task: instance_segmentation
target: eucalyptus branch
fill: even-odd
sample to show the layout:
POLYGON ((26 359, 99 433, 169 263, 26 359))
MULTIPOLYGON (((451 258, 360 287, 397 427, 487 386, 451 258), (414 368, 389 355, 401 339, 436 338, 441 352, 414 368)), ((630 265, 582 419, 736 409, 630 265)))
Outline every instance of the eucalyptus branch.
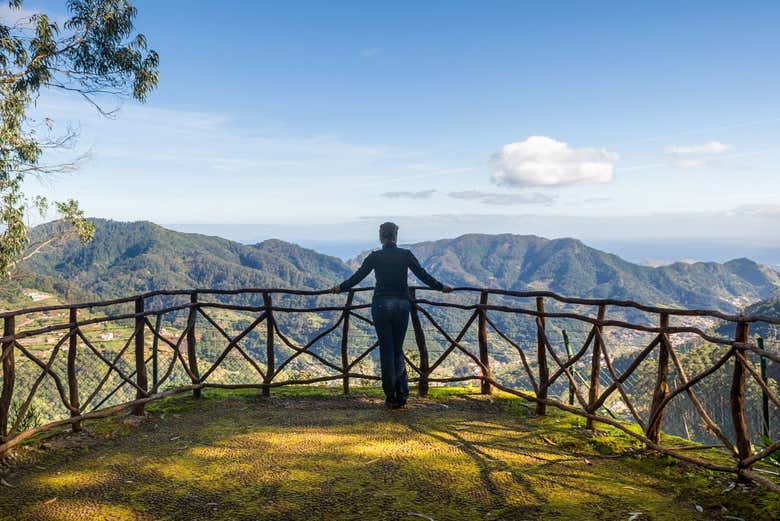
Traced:
MULTIPOLYGON (((130 0, 66 0, 69 17, 61 26, 44 13, 37 13, 12 25, 0 21, 0 277, 8 275, 19 263, 58 241, 36 244, 29 250, 26 219, 33 207, 40 208, 40 200, 31 206, 22 189, 25 176, 32 175, 44 178, 57 174, 74 171, 87 156, 82 156, 72 161, 46 163, 42 161, 44 153, 71 147, 79 134, 69 129, 64 135, 40 135, 28 112, 42 90, 56 90, 76 94, 105 117, 114 117, 117 109, 109 110, 100 104, 102 95, 120 98, 128 96, 143 102, 157 85, 159 58, 156 52, 147 48, 146 37, 135 32, 134 23, 137 12, 130 0)), ((94 229, 75 200, 53 203, 61 217, 61 222, 83 241, 91 239, 94 229)), ((7 0, 10 8, 21 9, 24 0, 7 0)), ((52 131, 51 119, 45 118, 46 126, 52 131)))

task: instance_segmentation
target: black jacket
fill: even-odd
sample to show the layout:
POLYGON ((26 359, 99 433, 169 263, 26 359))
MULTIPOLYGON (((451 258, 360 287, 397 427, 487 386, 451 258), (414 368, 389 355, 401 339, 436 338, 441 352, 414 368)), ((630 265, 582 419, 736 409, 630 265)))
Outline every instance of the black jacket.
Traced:
POLYGON ((386 243, 381 250, 372 252, 367 256, 358 270, 350 277, 339 285, 340 290, 347 290, 360 282, 374 269, 376 281, 374 292, 374 296, 385 296, 408 297, 407 277, 409 268, 424 284, 434 289, 441 290, 443 285, 425 270, 410 250, 397 247, 395 243, 386 243))

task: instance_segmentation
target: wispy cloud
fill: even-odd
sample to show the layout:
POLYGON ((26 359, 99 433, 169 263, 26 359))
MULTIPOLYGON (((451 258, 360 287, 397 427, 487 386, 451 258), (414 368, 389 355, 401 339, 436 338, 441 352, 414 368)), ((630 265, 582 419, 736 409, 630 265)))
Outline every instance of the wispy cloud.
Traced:
POLYGON ((683 159, 672 162, 676 167, 684 169, 698 169, 703 168, 709 164, 709 161, 702 159, 683 159))
POLYGON ((722 154, 733 149, 732 145, 723 143, 718 141, 710 141, 705 143, 688 145, 670 145, 664 148, 665 155, 713 155, 722 154))
POLYGON ((371 48, 366 48, 361 50, 359 55, 363 58, 371 58, 380 55, 383 51, 383 49, 378 47, 375 47, 371 48))
POLYGON ((547 206, 551 205, 555 202, 556 198, 540 193, 514 193, 516 194, 504 193, 486 192, 475 190, 470 190, 466 191, 452 192, 446 194, 450 197, 456 199, 477 201, 483 204, 503 206, 514 205, 542 205, 547 206))
POLYGON ((493 156, 491 161, 493 169, 492 179, 500 185, 517 186, 557 186, 588 183, 603 183, 611 181, 613 177, 614 164, 619 158, 618 154, 605 149, 589 148, 573 148, 566 143, 543 136, 530 136, 526 140, 505 145, 493 156))
MULTIPOLYGON (((227 115, 185 111, 126 104, 115 121, 102 118, 83 103, 64 94, 48 93, 39 100, 34 112, 35 117, 49 116, 58 122, 77 121, 81 123, 80 145, 72 153, 77 156, 84 149, 92 150, 92 158, 74 178, 66 193, 78 198, 90 214, 125 219, 189 222, 206 219, 222 222, 249 222, 302 221, 355 214, 367 198, 389 191, 417 191, 430 185, 415 182, 417 177, 442 175, 448 168, 437 166, 428 149, 398 146, 352 139, 336 133, 296 134, 277 130, 279 125, 259 119, 250 126, 227 115), (413 180, 402 184, 391 181, 406 172, 413 180), (362 185, 369 184, 384 185, 378 191, 362 185), (140 191, 140 186, 154 186, 153 190, 140 191)), ((57 188, 36 187, 37 193, 52 197, 57 188)))
POLYGON ((436 190, 430 189, 431 190, 411 191, 400 191, 386 192, 380 195, 383 197, 394 199, 430 199, 436 192, 436 190))
POLYGON ((404 170, 410 172, 418 172, 409 175, 397 176, 387 176, 385 175, 369 177, 367 182, 360 183, 355 186, 362 187, 370 187, 384 185, 400 181, 407 183, 413 183, 423 179, 443 177, 451 177, 461 175, 472 171, 468 168, 443 168, 435 164, 420 164, 410 163, 404 166, 404 170))
POLYGON ((735 208, 732 213, 738 215, 742 215, 777 218, 780 217, 780 205, 776 204, 753 204, 749 205, 745 205, 735 208))
POLYGON ((611 197, 605 197, 597 196, 595 197, 590 197, 586 198, 583 202, 587 204, 594 204, 601 203, 610 202, 614 199, 611 197))
POLYGON ((7 1, 5 0, 0 5, 0 18, 4 23, 17 26, 21 28, 29 28, 30 17, 36 14, 45 14, 49 16, 50 21, 57 23, 61 29, 63 24, 69 18, 64 12, 53 12, 49 10, 37 7, 32 7, 24 6, 20 8, 10 8, 7 1))
MULTIPOLYGON (((209 170, 233 173, 256 177, 293 169, 298 177, 308 174, 313 175, 324 170, 348 173, 363 177, 365 171, 382 170, 389 163, 396 167, 418 162, 417 151, 372 143, 355 143, 335 134, 323 134, 296 136, 260 135, 258 131, 241 129, 228 117, 218 114, 166 109, 130 104, 121 108, 117 120, 107 120, 98 116, 87 106, 62 95, 52 94, 39 101, 34 115, 51 117, 59 121, 79 121, 83 123, 82 143, 86 146, 93 140, 96 159, 123 162, 130 164, 152 164, 155 169, 171 173, 189 168, 193 171, 209 170)), ((296 180, 288 177, 287 182, 296 180)))
POLYGON ((705 143, 684 145, 670 145, 664 148, 664 152, 666 155, 678 158, 672 161, 672 165, 681 169, 701 169, 710 166, 713 162, 713 157, 717 156, 719 157, 733 149, 732 145, 716 141, 710 141, 705 143))
POLYGON ((9 7, 8 2, 6 1, 0 4, 0 19, 5 23, 16 24, 24 21, 28 19, 33 15, 40 11, 36 9, 30 9, 23 7, 18 9, 9 7))
MULTIPOLYGON (((685 240, 693 243, 708 240, 737 240, 743 256, 746 246, 772 247, 765 239, 775 232, 780 221, 780 206, 769 204, 755 204, 733 209, 720 209, 716 211, 596 215, 564 214, 548 214, 531 210, 527 211, 494 213, 443 213, 423 215, 396 215, 392 217, 405 233, 406 238, 413 235, 419 240, 429 240, 469 233, 516 233, 520 230, 531 230, 534 235, 550 237, 575 237, 587 240, 624 240, 635 243, 638 236, 648 240, 685 240)), ((387 219, 383 214, 356 219, 366 228, 366 223, 377 225, 387 219)), ((348 224, 341 224, 341 229, 348 229, 348 224)))

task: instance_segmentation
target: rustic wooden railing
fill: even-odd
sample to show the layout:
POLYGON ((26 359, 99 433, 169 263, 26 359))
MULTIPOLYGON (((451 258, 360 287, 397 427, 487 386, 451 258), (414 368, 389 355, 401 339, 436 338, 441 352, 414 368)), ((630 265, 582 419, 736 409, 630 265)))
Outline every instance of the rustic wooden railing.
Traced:
MULTIPOLYGON (((433 382, 480 381, 482 394, 496 388, 536 403, 536 413, 543 415, 549 405, 585 418, 588 429, 596 428, 598 423, 610 425, 641 441, 651 449, 714 471, 728 472, 780 492, 776 472, 760 470, 761 462, 780 449, 780 440, 771 440, 759 450, 753 448, 746 418, 746 380, 751 377, 762 390, 764 418, 770 405, 780 411, 780 399, 766 381, 766 360, 780 364, 780 354, 750 340, 750 324, 780 325, 778 317, 730 315, 715 311, 655 307, 624 300, 567 298, 547 291, 520 292, 494 289, 456 288, 457 302, 417 298, 421 288, 411 289, 413 308, 411 318, 417 361, 407 358, 422 397, 433 382), (685 393, 708 431, 721 442, 716 446, 670 446, 662 437, 664 413, 672 399, 685 393), (731 433, 710 415, 696 393, 695 387, 728 364, 733 364, 729 397, 731 433), (717 361, 696 374, 687 375, 671 336, 685 334, 721 347, 717 361), (491 352, 499 341, 511 346, 518 354, 528 391, 504 383, 491 371, 491 352), (605 328, 651 335, 653 340, 629 354, 631 360, 621 372, 614 366, 605 328), (643 416, 624 386, 638 367, 654 359, 656 375, 650 406, 643 416), (572 355, 567 334, 563 334, 567 355, 550 341, 549 325, 552 320, 567 320, 583 325, 584 344, 572 355), (497 325, 496 313, 518 321, 527 316, 535 321, 535 345, 527 350, 497 325), (453 352, 463 353, 473 364, 476 373, 463 376, 437 376, 437 371, 453 352), (447 331, 434 316, 441 308, 462 312, 467 317, 456 335, 447 331), (702 319, 724 321, 735 326, 734 338, 725 338, 689 322, 702 319), (609 308, 656 318, 656 323, 606 318, 609 308), (609 400, 620 400, 632 421, 602 412, 609 400), (439 335, 446 348, 431 360, 429 334, 439 335), (556 385, 569 391, 568 403, 550 396, 556 385), (473 351, 464 339, 476 327, 477 350, 473 351), (715 448, 715 457, 693 457, 690 452, 715 448), (577 364, 587 364, 590 374, 584 378, 576 369, 577 364), (764 375, 756 370, 750 358, 758 356, 764 375), (578 306, 593 309, 593 314, 571 311, 578 306), (518 306, 513 299, 529 301, 533 306, 518 306), (490 304, 491 295, 502 302, 490 304), (670 379, 670 364, 676 378, 670 379)), ((145 403, 189 390, 198 398, 205 387, 258 388, 267 396, 274 387, 341 380, 344 392, 349 393, 351 380, 380 380, 378 374, 363 374, 356 368, 379 346, 375 340, 356 356, 350 356, 349 338, 359 322, 364 332, 371 329, 372 320, 359 312, 369 308, 364 288, 350 290, 343 305, 284 306, 273 302, 281 296, 315 299, 327 294, 321 291, 267 289, 158 291, 111 301, 41 307, 2 313, 2 391, 0 395, 0 455, 39 432, 68 425, 79 431, 83 422, 129 409, 142 416, 145 403), (47 377, 69 417, 24 429, 22 425, 36 394, 47 377), (333 321, 300 346, 281 329, 277 316, 302 313, 332 313, 333 321), (131 321, 132 332, 119 351, 108 354, 84 333, 87 326, 131 321), (257 378, 253 381, 217 382, 213 376, 236 352, 257 378), (305 354, 333 374, 279 379, 292 362, 305 354), (41 371, 24 396, 15 396, 16 361, 21 356, 41 371), (197 320, 206 322, 225 343, 211 360, 198 346, 197 320), (312 347, 341 326, 340 359, 337 363, 317 353, 312 347), (84 349, 107 371, 97 382, 85 382, 77 367, 84 349), (218 312, 242 312, 254 318, 233 336, 215 317, 218 312), (253 351, 239 345, 263 325, 265 329, 265 361, 254 358, 253 351), (68 316, 66 321, 24 330, 21 322, 33 314, 68 316), (28 340, 52 334, 62 335, 49 346, 48 359, 35 353, 28 340), (161 332, 162 325, 178 316, 185 325, 173 340, 161 332), (188 299, 183 303, 150 310, 146 303, 157 297, 188 299), (262 305, 224 303, 227 296, 261 297, 262 305), (110 399, 121 388, 134 390, 134 398, 110 405, 110 399), (133 312, 101 316, 101 310, 132 304, 133 312), (183 371, 188 382, 172 385, 174 370, 183 371), (121 381, 110 393, 103 390, 111 375, 121 381), (123 366, 119 363, 133 345, 132 362, 123 366), (160 372, 161 346, 169 359, 160 372), (151 384, 148 375, 149 363, 153 372, 151 384), (86 383, 95 383, 88 395, 86 383), (57 365, 58 355, 67 358, 57 365)))

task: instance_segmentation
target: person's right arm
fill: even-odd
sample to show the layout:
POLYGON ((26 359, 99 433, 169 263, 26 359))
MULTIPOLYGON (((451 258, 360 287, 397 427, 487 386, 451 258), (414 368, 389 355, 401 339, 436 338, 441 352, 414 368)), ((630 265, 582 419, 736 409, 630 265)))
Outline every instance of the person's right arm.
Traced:
POLYGON ((347 290, 359 283, 369 274, 374 267, 374 258, 373 253, 366 257, 358 270, 354 274, 344 281, 330 289, 331 293, 336 293, 347 290))
POLYGON ((416 277, 431 288, 439 290, 445 293, 448 293, 452 291, 451 287, 442 283, 436 279, 422 267, 418 260, 410 250, 407 250, 409 258, 409 267, 416 277))

